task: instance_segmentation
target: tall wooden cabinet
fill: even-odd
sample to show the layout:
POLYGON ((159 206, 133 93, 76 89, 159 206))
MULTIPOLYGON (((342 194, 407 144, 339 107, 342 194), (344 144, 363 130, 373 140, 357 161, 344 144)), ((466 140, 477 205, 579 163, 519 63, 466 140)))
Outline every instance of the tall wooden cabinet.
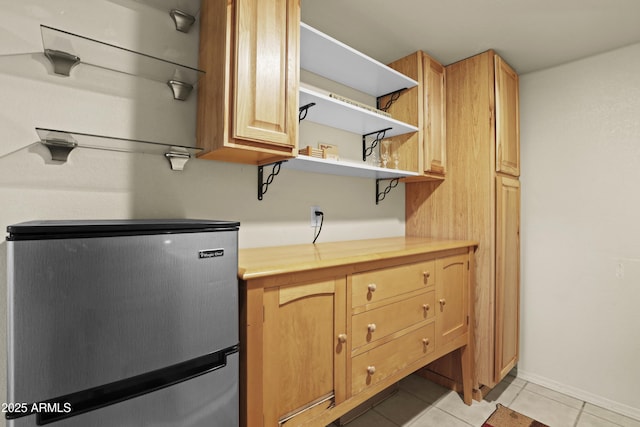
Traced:
POLYGON ((198 146, 205 150, 201 158, 256 164, 297 156, 298 111, 300 0, 262 0, 258 2, 246 0, 208 0, 202 2, 200 32, 199 65, 206 73, 198 83, 198 113, 197 136, 198 146))
MULTIPOLYGON (((446 180, 440 182, 406 183, 406 231, 408 236, 429 236, 437 238, 476 239, 480 242, 476 254, 475 333, 476 397, 480 396, 482 386, 492 387, 503 378, 518 360, 519 302, 519 143, 518 76, 494 51, 488 51, 446 67, 446 135, 448 167, 446 180)), ((431 365, 429 375, 444 382, 459 383, 460 377, 459 369, 451 359, 445 358, 431 365)))

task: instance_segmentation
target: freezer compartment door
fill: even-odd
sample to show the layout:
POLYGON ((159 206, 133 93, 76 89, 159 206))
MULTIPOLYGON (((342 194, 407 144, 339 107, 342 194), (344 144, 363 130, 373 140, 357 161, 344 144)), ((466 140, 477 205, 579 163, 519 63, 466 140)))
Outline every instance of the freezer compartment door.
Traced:
POLYGON ((8 242, 9 310, 8 332, 9 348, 8 399, 12 402, 38 402, 128 378, 196 358, 238 344, 237 230, 200 233, 185 233, 91 238, 14 241, 8 242))
MULTIPOLYGON (((58 427, 137 427, 141 426, 158 427, 191 427, 238 426, 238 369, 239 359, 238 352, 227 356, 227 366, 178 384, 122 402, 51 423, 50 425, 58 427)), ((8 421, 8 427, 31 427, 36 425, 36 414, 8 421)))

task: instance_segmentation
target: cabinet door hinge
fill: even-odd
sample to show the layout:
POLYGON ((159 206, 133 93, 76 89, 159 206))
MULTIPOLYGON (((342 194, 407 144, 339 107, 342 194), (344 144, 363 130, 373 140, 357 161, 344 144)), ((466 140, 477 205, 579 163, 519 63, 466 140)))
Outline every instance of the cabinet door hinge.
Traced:
POLYGON ((469 321, 470 321, 469 315, 467 315, 466 318, 466 324, 469 325, 469 321))
POLYGON ((470 270, 470 263, 471 262, 467 261, 467 269, 470 270))

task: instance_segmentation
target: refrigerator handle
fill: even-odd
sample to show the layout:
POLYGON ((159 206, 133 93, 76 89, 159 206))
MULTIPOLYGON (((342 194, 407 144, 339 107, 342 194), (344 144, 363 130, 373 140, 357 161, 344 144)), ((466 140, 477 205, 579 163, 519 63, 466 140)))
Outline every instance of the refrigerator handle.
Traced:
POLYGON ((140 396, 196 377, 227 366, 227 356, 238 352, 239 346, 235 345, 231 347, 177 364, 111 383, 89 389, 76 392, 28 405, 30 411, 24 412, 8 412, 5 418, 10 420, 30 415, 36 412, 37 425, 44 425, 55 422, 140 396))

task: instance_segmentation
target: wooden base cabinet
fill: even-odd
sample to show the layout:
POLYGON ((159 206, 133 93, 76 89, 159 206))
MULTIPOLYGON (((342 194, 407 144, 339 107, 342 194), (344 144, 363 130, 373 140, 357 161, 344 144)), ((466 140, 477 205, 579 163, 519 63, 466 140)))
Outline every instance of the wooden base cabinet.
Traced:
POLYGON ((197 138, 198 146, 205 150, 200 158, 254 164, 260 164, 297 156, 298 111, 300 0, 262 0, 258 2, 246 0, 207 0, 202 2, 200 14, 200 34, 199 67, 206 72, 198 84, 198 109, 197 138))
POLYGON ((345 309, 345 279, 341 278, 288 286, 265 289, 263 299, 264 308, 263 329, 263 362, 262 368, 266 400, 263 404, 265 425, 272 425, 295 418, 297 423, 306 416, 305 410, 322 407, 327 408, 330 404, 344 400, 344 391, 340 392, 341 381, 336 375, 344 374, 347 353, 340 339, 346 332, 345 309))
MULTIPOLYGON (((494 387, 518 361, 519 299, 519 146, 518 75, 492 50, 446 66, 446 126, 448 167, 446 181, 435 183, 410 183, 406 184, 406 232, 408 236, 424 236, 446 239, 477 239, 479 243, 475 258, 476 264, 474 275, 476 279, 475 310, 475 397, 480 398, 484 390, 494 387)), ((455 358, 447 357, 431 365, 429 369, 444 385, 460 384, 461 375, 455 358)))
POLYGON ((411 373, 444 355, 455 351, 464 377, 464 401, 470 405, 472 397, 472 351, 470 315, 471 311, 472 281, 469 268, 473 253, 473 242, 459 242, 442 247, 424 239, 374 239, 360 254, 350 249, 354 242, 341 242, 314 246, 312 253, 301 262, 300 246, 290 247, 297 255, 286 256, 286 248, 253 250, 240 251, 241 287, 241 425, 250 427, 269 426, 325 426, 411 373), (406 241, 417 243, 423 252, 406 251, 406 241), (384 255, 390 241, 403 250, 384 255), (265 257, 281 263, 277 268, 265 266, 265 257), (294 258, 290 266, 283 265, 281 260, 294 258), (253 271, 252 263, 259 265, 262 272, 253 271))

